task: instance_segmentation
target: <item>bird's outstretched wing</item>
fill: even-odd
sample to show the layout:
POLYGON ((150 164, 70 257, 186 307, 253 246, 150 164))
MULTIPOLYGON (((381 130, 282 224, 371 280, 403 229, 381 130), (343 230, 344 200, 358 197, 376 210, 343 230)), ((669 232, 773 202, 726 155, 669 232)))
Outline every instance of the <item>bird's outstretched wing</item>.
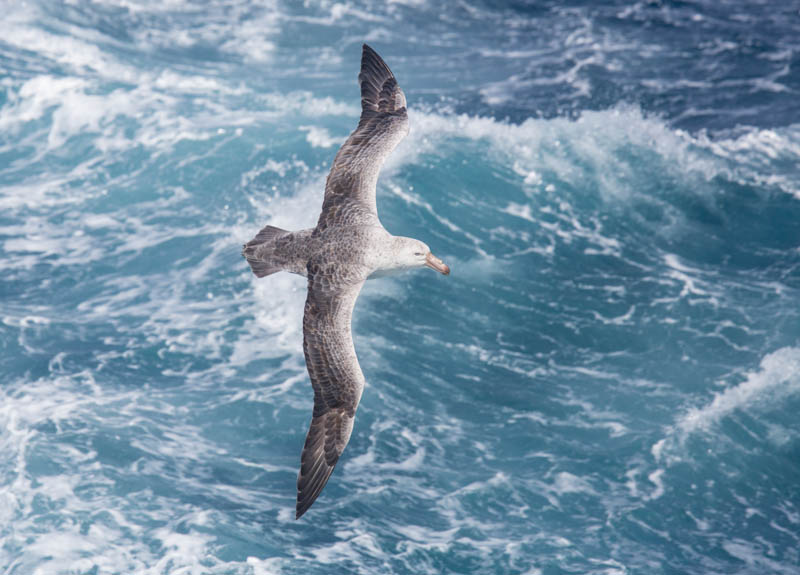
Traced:
POLYGON ((390 69, 375 51, 364 43, 362 51, 361 70, 359 76, 362 110, 358 126, 337 153, 327 180, 323 207, 317 226, 319 232, 330 226, 355 224, 362 225, 371 220, 378 221, 376 202, 376 185, 379 172, 386 158, 407 134, 409 129, 405 97, 390 69))
POLYGON ((312 261, 308 266, 308 291, 303 322, 305 359, 314 391, 313 416, 302 453, 297 485, 296 518, 302 516, 316 499, 327 482, 351 435, 355 414, 365 382, 355 352, 351 332, 352 310, 367 274, 360 275, 354 270, 343 270, 334 264, 318 265, 312 261))

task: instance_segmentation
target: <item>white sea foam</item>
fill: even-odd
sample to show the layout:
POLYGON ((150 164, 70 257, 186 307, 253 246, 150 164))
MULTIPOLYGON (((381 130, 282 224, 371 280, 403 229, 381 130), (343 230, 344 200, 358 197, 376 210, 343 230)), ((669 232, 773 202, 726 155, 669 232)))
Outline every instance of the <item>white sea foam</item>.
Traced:
POLYGON ((743 382, 726 388, 718 394, 706 406, 692 408, 679 417, 666 436, 652 446, 651 453, 657 461, 679 459, 679 449, 690 435, 711 430, 723 419, 738 410, 756 411, 773 408, 785 398, 800 393, 800 348, 785 347, 767 355, 762 359, 759 371, 749 372, 743 382))
POLYGON ((779 574, 794 575, 795 568, 771 558, 770 555, 775 555, 764 548, 763 543, 747 541, 738 538, 735 538, 722 542, 722 547, 727 553, 745 563, 754 572, 766 572, 779 574))
POLYGON ((335 145, 340 145, 344 142, 345 138, 341 137, 332 137, 329 132, 325 128, 317 126, 300 126, 299 128, 307 133, 306 138, 309 143, 313 147, 329 148, 335 145))
MULTIPOLYGON (((248 573, 253 566, 243 561, 220 561, 213 553, 216 538, 207 528, 216 521, 215 512, 145 491, 116 493, 114 462, 103 461, 95 450, 86 449, 93 435, 113 437, 129 433, 129 427, 147 421, 146 429, 158 428, 159 438, 143 435, 138 446, 157 457, 168 456, 173 465, 186 469, 185 485, 193 490, 223 493, 233 502, 240 498, 249 506, 255 503, 246 492, 221 485, 194 484, 187 471, 203 463, 207 456, 219 451, 213 442, 204 442, 201 433, 184 423, 159 425, 159 418, 169 413, 169 406, 145 390, 128 391, 96 382, 89 373, 75 375, 59 375, 26 382, 7 382, 0 390, 0 443, 7 460, 16 462, 0 491, 0 513, 5 527, 0 530, 5 544, 19 549, 9 556, 7 549, 0 552, 4 564, 32 573, 44 575, 52 572, 125 571, 156 575, 168 572, 193 574, 208 573, 248 573), (43 454, 62 470, 57 474, 41 474, 30 467, 43 454), (54 438, 48 427, 68 431, 75 440, 74 445, 54 438), (51 524, 51 514, 57 511, 62 519, 51 524), (80 515, 91 523, 74 520, 80 515), (42 504, 49 510, 42 514, 42 504)), ((129 473, 164 473, 142 465, 140 457, 129 473)), ((266 559, 262 566, 276 564, 266 559)))
POLYGON ((268 172, 274 172, 282 178, 286 176, 289 171, 292 170, 305 174, 309 172, 309 167, 301 160, 297 160, 277 161, 270 158, 264 165, 247 171, 242 174, 240 182, 241 187, 245 188, 261 175, 268 172))
POLYGON ((665 254, 663 258, 668 270, 666 276, 682 284, 681 292, 676 299, 669 298, 657 300, 657 302, 671 302, 681 298, 687 298, 690 303, 697 302, 707 302, 717 307, 720 302, 721 292, 713 283, 703 278, 705 274, 702 270, 691 267, 681 262, 678 257, 673 254, 665 254))
POLYGON ((350 116, 357 120, 361 108, 351 103, 340 102, 328 96, 317 97, 308 91, 294 91, 285 94, 273 92, 259 95, 258 99, 273 109, 284 114, 291 112, 299 113, 306 117, 313 118, 332 115, 337 116, 350 116))
POLYGON ((728 388, 716 395, 708 405, 698 408, 692 408, 677 421, 677 428, 683 435, 707 429, 734 411, 740 409, 755 409, 773 406, 783 398, 800 392, 800 348, 786 347, 765 356, 761 362, 759 372, 750 372, 744 382, 728 388))
POLYGON ((25 82, 10 98, 10 104, 0 109, 0 125, 10 130, 19 130, 21 126, 39 118, 48 110, 52 110, 52 118, 47 139, 47 148, 51 150, 61 147, 69 137, 87 133, 97 134, 96 145, 102 151, 119 150, 131 147, 137 143, 155 147, 169 145, 185 139, 209 139, 213 133, 194 125, 183 116, 164 113, 164 109, 177 107, 177 98, 153 91, 152 87, 145 83, 131 90, 120 88, 102 96, 96 92, 97 86, 89 81, 77 78, 58 78, 46 75, 35 77, 25 82), (123 116, 142 119, 134 138, 126 137, 123 127, 114 120, 123 116))
POLYGON ((632 167, 619 157, 618 151, 628 145, 658 153, 663 169, 682 176, 695 175, 707 181, 719 175, 741 182, 775 185, 795 195, 800 187, 800 181, 788 173, 780 175, 770 174, 769 161, 777 159, 800 162, 800 126, 790 126, 781 130, 751 130, 735 138, 711 140, 703 134, 696 136, 671 128, 661 119, 645 116, 639 109, 623 107, 599 112, 586 111, 576 120, 558 118, 546 120, 529 119, 517 125, 488 118, 462 115, 445 115, 410 109, 411 133, 386 164, 388 169, 415 162, 420 154, 432 154, 447 140, 457 142, 464 139, 490 142, 494 153, 521 175, 524 183, 535 187, 543 182, 543 173, 555 173, 560 180, 576 185, 583 181, 599 179, 601 191, 609 197, 623 197, 637 193, 631 175, 632 167), (574 153, 576 161, 569 161, 567 149, 574 153))
POLYGON ((135 81, 139 73, 135 68, 121 63, 90 41, 79 37, 80 29, 74 28, 70 33, 56 33, 34 25, 35 22, 45 20, 45 16, 33 3, 21 2, 11 4, 4 14, 4 23, 3 38, 5 43, 15 46, 18 50, 36 53, 39 59, 59 63, 79 73, 94 73, 110 79, 129 81, 135 81))
POLYGON ((135 27, 131 32, 136 44, 144 51, 151 51, 155 49, 185 49, 213 46, 226 55, 239 58, 246 62, 261 62, 271 60, 275 48, 274 38, 280 31, 280 22, 284 15, 280 5, 275 0, 261 0, 251 3, 247 3, 228 0, 214 0, 206 3, 204 10, 198 11, 192 3, 181 0, 156 1, 146 0, 93 0, 99 4, 122 8, 141 18, 150 16, 157 25, 135 27))
POLYGON ((556 476, 551 488, 554 492, 560 495, 572 493, 581 493, 596 494, 590 483, 585 479, 577 476, 568 472, 559 472, 556 476))
POLYGON ((664 494, 665 490, 663 481, 662 476, 665 470, 663 469, 658 469, 648 474, 648 479, 651 483, 655 485, 655 489, 648 497, 648 499, 656 499, 660 497, 664 494))
MULTIPOLYGON (((246 88, 229 88, 218 80, 197 76, 183 76, 170 72, 164 72, 157 76, 146 74, 139 77, 135 88, 119 88, 104 94, 98 82, 80 77, 35 76, 9 92, 8 103, 0 109, 0 129, 17 134, 27 125, 50 113, 51 119, 47 134, 47 145, 40 153, 57 150, 71 137, 90 134, 94 136, 94 144, 101 153, 120 152, 141 145, 165 152, 181 141, 192 140, 207 140, 224 133, 227 128, 272 121, 290 113, 315 118, 331 115, 357 115, 357 110, 349 104, 341 104, 330 98, 316 98, 308 92, 274 93, 258 96, 264 107, 250 112, 234 111, 218 101, 202 98, 211 89, 219 100, 243 92, 246 88), (193 97, 201 108, 191 116, 182 112, 186 97, 193 97), (136 129, 133 133, 123 119, 136 120, 136 129)), ((309 142, 315 146, 330 147, 340 140, 327 134, 325 127, 309 128, 309 142)))

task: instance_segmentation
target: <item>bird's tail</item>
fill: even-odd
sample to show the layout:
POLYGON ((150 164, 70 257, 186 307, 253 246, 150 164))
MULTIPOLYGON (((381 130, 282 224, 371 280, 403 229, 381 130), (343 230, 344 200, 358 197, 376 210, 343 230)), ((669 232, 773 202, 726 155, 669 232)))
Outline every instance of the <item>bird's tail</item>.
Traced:
POLYGON ((242 254, 247 260, 253 273, 260 278, 282 270, 284 268, 275 259, 270 257, 272 251, 270 247, 265 245, 290 232, 273 226, 267 225, 251 240, 243 246, 242 254))

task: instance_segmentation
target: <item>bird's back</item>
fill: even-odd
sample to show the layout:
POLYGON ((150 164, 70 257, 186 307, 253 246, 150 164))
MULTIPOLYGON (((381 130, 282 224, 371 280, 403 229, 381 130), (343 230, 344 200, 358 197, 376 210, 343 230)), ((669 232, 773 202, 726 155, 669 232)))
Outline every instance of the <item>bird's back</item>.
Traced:
POLYGON ((315 249, 310 259, 320 264, 333 265, 340 268, 356 268, 364 270, 368 275, 379 265, 381 260, 380 255, 390 249, 392 236, 381 226, 338 226, 326 229, 313 238, 320 243, 315 244, 315 249))

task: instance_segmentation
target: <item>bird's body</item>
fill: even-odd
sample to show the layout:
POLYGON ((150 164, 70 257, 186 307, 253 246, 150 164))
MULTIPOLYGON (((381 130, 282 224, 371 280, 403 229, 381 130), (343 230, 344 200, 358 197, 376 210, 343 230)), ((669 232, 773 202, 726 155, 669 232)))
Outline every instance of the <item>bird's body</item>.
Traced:
POLYGON ((397 242, 382 226, 368 225, 350 225, 330 228, 314 235, 314 228, 293 232, 284 232, 280 229, 271 240, 258 245, 252 252, 252 259, 268 264, 269 269, 280 268, 280 270, 307 276, 307 263, 313 259, 320 261, 333 261, 342 266, 361 266, 371 271, 367 279, 402 269, 393 267, 397 242))
POLYGON ((355 353, 350 327, 353 308, 364 281, 391 272, 426 266, 447 275, 450 269, 431 253, 427 246, 419 240, 391 235, 381 224, 377 214, 375 190, 380 169, 385 159, 409 131, 405 97, 388 67, 372 49, 363 45, 360 79, 362 98, 362 113, 358 126, 338 152, 327 180, 322 210, 316 228, 292 232, 266 225, 244 248, 243 253, 256 276, 263 277, 282 270, 308 277, 308 292, 303 321, 305 359, 314 391, 314 409, 311 423, 301 457, 296 512, 298 518, 308 509, 322 490, 349 439, 365 381, 355 353))

